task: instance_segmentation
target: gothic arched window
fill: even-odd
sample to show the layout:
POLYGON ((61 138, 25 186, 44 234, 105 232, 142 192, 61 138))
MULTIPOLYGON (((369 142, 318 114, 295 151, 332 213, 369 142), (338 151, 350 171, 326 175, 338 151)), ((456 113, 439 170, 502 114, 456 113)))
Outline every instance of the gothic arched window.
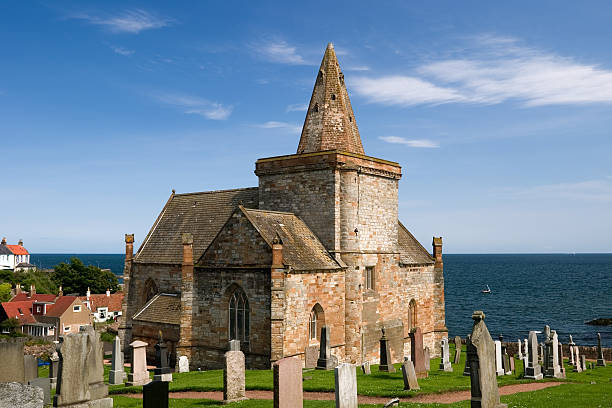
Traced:
POLYGON ((409 312, 408 321, 409 329, 411 330, 417 327, 417 307, 416 302, 413 298, 409 303, 409 312))
POLYGON ((320 340, 320 333, 321 327, 325 326, 325 321, 323 309, 318 303, 314 305, 311 311, 309 319, 309 340, 320 340))
POLYGON ((229 304, 229 340, 239 340, 243 344, 248 344, 249 340, 249 323, 249 304, 246 295, 242 289, 237 288, 231 296, 229 304))

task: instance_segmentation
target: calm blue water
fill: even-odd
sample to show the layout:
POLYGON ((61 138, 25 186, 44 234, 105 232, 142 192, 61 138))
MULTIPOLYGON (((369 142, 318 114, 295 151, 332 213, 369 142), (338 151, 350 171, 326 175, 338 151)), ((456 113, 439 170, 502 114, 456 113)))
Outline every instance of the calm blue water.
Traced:
MULTIPOLYGON (((496 337, 502 332, 506 341, 527 338, 529 330, 543 330, 546 323, 558 332, 561 342, 567 343, 569 334, 573 335, 574 341, 582 345, 596 345, 596 332, 601 332, 603 346, 612 347, 612 327, 601 327, 585 325, 586 321, 600 317, 612 318, 612 254, 509 254, 505 255, 444 255, 445 279, 446 321, 450 336, 459 335, 463 337, 471 331, 472 324, 471 315, 474 310, 483 310, 486 315, 486 322, 492 336, 496 337), (488 283, 493 293, 486 295, 479 292, 488 283)), ((69 262, 70 256, 78 256, 84 263, 110 269, 119 276, 123 270, 124 256, 120 254, 32 254, 31 263, 44 268, 50 268, 60 262, 69 262)))

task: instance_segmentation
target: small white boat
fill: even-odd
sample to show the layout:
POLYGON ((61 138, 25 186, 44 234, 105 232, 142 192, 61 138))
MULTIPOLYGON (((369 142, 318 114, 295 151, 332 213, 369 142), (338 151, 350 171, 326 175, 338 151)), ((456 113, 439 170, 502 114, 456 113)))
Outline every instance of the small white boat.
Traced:
POLYGON ((487 285, 486 284, 486 289, 481 290, 481 293, 486 294, 490 294, 491 292, 491 290, 489 286, 487 285))

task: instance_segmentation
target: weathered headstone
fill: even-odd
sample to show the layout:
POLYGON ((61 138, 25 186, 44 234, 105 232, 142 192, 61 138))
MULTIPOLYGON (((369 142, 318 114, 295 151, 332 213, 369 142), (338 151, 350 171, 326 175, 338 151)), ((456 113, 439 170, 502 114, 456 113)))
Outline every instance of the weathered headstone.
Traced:
MULTIPOLYGON (((469 360, 466 354, 466 356, 463 375, 465 376, 469 376, 471 375, 469 363, 469 360)), ((468 334, 466 338, 466 351, 470 342, 471 336, 471 334, 468 334)))
POLYGON ((228 403, 247 399, 245 392, 245 357, 242 351, 229 351, 225 353, 224 359, 223 382, 224 386, 223 393, 223 402, 228 403))
POLYGON ((156 367, 154 371, 154 381, 161 381, 172 382, 172 373, 170 368, 168 364, 168 357, 167 346, 163 340, 162 333, 160 330, 159 335, 159 340, 157 344, 155 344, 156 358, 156 367))
POLYGON ((131 354, 131 367, 128 378, 127 386, 135 386, 148 384, 151 381, 147 370, 146 349, 147 343, 137 340, 130 344, 132 353, 131 354))
POLYGON ((326 370, 330 370, 334 368, 334 361, 331 357, 331 353, 330 332, 328 326, 323 326, 321 329, 320 344, 319 357, 317 361, 316 369, 326 370))
POLYGON ((448 338, 447 337, 443 337, 441 341, 441 359, 439 367, 439 369, 444 371, 451 372, 453 371, 452 366, 450 362, 448 338))
POLYGON ((420 327, 416 327, 409 333, 411 340, 411 358, 413 362, 417 378, 425 378, 429 375, 425 366, 424 356, 423 337, 422 332, 420 327))
POLYGON ((559 364, 559 369, 561 377, 559 378, 566 378, 566 370, 564 365, 563 346, 560 342, 558 346, 559 364))
POLYGON ((5 338, 0 340, 0 362, 2 363, 2 367, 11 367, 11 369, 0 369, 0 383, 17 382, 24 384, 25 380, 24 348, 25 338, 5 338))
POLYGON ((459 364, 460 360, 462 344, 462 340, 460 336, 456 336, 454 340, 455 344, 455 348, 454 359, 453 364, 459 364))
POLYGON ((274 393, 274 408, 294 408, 303 407, 302 365, 301 360, 295 357, 289 357, 276 361, 273 365, 274 393))
POLYGON ((583 370, 580 358, 581 357, 580 354, 578 345, 574 345, 573 350, 574 348, 574 353, 575 363, 574 367, 573 372, 582 372, 583 370))
POLYGON ((522 343, 520 339, 517 341, 518 351, 517 356, 520 360, 521 359, 523 358, 522 349, 522 343))
POLYGON ((544 350, 544 346, 541 342, 538 346, 538 361, 541 365, 543 362, 544 350))
POLYGON ((580 356, 581 358, 581 365, 582 371, 585 371, 587 369, 586 364, 586 357, 584 354, 580 356))
POLYGON ((356 371, 354 365, 347 363, 343 363, 335 367, 335 394, 336 408, 358 408, 357 390, 356 371))
POLYGON ((429 347, 425 347, 424 350, 424 363, 426 371, 430 371, 430 352, 429 347))
POLYGON ((500 376, 505 374, 503 367, 501 349, 501 343, 498 339, 494 341, 495 353, 496 375, 500 376))
POLYGON ((367 361, 361 365, 362 373, 365 375, 369 375, 371 374, 371 370, 370 363, 367 361))
POLYGON ((143 386, 143 408, 169 408, 169 382, 165 381, 153 381, 143 386))
POLYGON ((541 367, 538 361, 538 348, 537 335, 535 331, 529 331, 528 358, 527 363, 525 366, 525 378, 537 380, 540 380, 544 377, 541 371, 541 367))
POLYGON ((597 360, 596 365, 599 366, 605 367, 606 365, 601 344, 601 334, 597 333, 598 344, 597 345, 597 360))
POLYGON ((32 355, 24 355, 24 382, 28 383, 31 380, 38 377, 38 361, 36 357, 32 355))
POLYGON ((575 360, 576 362, 574 348, 575 344, 573 341, 572 335, 569 336, 569 340, 568 347, 569 345, 570 358, 569 363, 573 366, 575 366, 575 360))
POLYGON ((44 393, 41 388, 29 385, 25 385, 17 382, 0 382, 0 408, 13 408, 17 407, 22 408, 42 408, 44 403, 44 393))
POLYGON ((396 371, 393 365, 388 340, 385 333, 385 329, 382 327, 382 336, 380 340, 380 358, 379 371, 394 373, 396 371))
POLYGON ((189 372, 189 362, 187 356, 183 356, 185 355, 181 356, 180 355, 178 362, 178 372, 180 373, 189 372))
POLYGON ((241 351, 240 345, 240 341, 238 340, 230 340, 229 343, 229 351, 241 351))
POLYGON ((123 384, 126 377, 124 367, 124 358, 122 350, 119 336, 116 336, 113 342, 112 354, 111 369, 109 372, 109 384, 114 385, 123 384))
POLYGON ((413 364, 411 360, 409 360, 404 362, 402 365, 402 372, 404 384, 404 390, 420 390, 417 379, 413 364))
POLYGON ((524 348, 523 346, 524 354, 523 359, 526 360, 530 359, 529 358, 528 345, 528 340, 526 339, 524 339, 524 348))
POLYGON ((59 368, 59 356, 55 350, 50 358, 49 371, 49 377, 51 384, 52 389, 56 388, 57 379, 59 368))
POLYGON ((545 362, 544 375, 548 377, 562 378, 562 376, 559 364, 559 357, 558 353, 559 347, 558 338, 557 334, 555 330, 550 330, 550 337, 546 341, 545 345, 546 349, 546 355, 545 362))
POLYGON ((511 374, 516 372, 515 369, 515 360, 514 356, 509 356, 509 364, 510 372, 511 374))
POLYGON ((51 404, 51 383, 49 378, 37 378, 30 379, 29 385, 41 388, 43 390, 44 396, 43 400, 45 405, 51 404))
POLYGON ((472 316, 474 323, 470 340, 468 344, 467 353, 467 357, 470 361, 471 399, 471 408, 507 408, 507 404, 501 404, 497 385, 496 372, 496 358, 495 345, 484 322, 485 314, 481 311, 475 311, 472 316))

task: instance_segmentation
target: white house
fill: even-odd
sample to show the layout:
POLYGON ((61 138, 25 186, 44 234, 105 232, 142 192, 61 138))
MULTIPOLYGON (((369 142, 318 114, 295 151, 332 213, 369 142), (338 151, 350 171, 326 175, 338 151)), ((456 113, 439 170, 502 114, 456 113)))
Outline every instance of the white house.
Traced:
POLYGON ((115 319, 122 314, 122 303, 124 294, 122 292, 118 292, 111 294, 108 289, 105 294, 91 294, 89 287, 85 296, 81 296, 80 298, 90 310, 95 322, 106 322, 109 318, 115 319))
POLYGON ((33 268, 34 266, 30 264, 30 255, 26 248, 23 245, 23 241, 20 239, 17 245, 7 245, 6 238, 3 238, 0 244, 0 269, 22 269, 33 268))

